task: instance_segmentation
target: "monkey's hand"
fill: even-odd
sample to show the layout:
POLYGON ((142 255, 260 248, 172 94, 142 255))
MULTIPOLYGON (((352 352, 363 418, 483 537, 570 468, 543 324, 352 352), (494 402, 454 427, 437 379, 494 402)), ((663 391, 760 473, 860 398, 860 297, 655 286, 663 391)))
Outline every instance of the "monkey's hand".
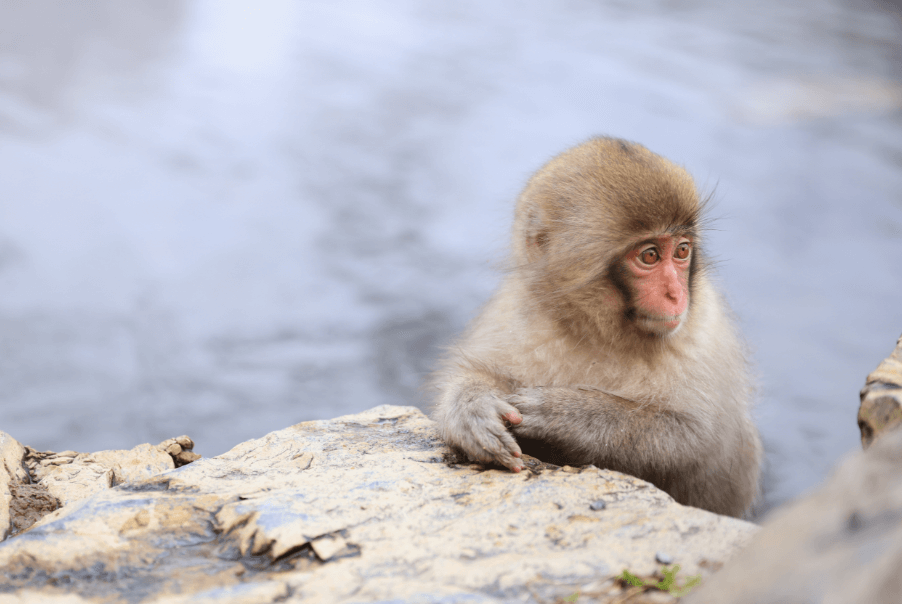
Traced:
POLYGON ((579 385, 571 387, 538 387, 517 389, 505 399, 521 413, 522 421, 511 429, 516 436, 541 441, 557 448, 570 458, 602 467, 611 467, 639 476, 644 472, 652 472, 660 466, 658 460, 665 459, 674 467, 689 467, 698 463, 701 447, 706 445, 700 442, 698 435, 703 429, 695 417, 650 403, 639 403, 593 387, 579 385))
POLYGON ((437 418, 443 439, 449 444, 463 451, 470 459, 483 463, 495 462, 508 468, 514 472, 519 472, 523 467, 520 447, 506 426, 518 424, 523 420, 516 409, 490 391, 481 390, 481 392, 463 393, 454 408, 456 412, 450 413, 441 413, 437 418))
POLYGON ((542 388, 519 388, 512 394, 505 397, 508 403, 518 410, 523 420, 512 428, 515 434, 522 437, 534 439, 541 439, 546 436, 547 414, 549 410, 545 404, 542 388))

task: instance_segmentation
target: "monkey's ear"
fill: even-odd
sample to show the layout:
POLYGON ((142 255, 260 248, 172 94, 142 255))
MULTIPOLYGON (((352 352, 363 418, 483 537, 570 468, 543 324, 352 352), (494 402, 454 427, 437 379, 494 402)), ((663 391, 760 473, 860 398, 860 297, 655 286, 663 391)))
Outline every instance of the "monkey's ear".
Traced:
POLYGON ((535 210, 530 213, 527 223, 526 234, 526 250, 530 260, 535 260, 545 253, 549 240, 549 234, 547 229, 538 213, 535 210))

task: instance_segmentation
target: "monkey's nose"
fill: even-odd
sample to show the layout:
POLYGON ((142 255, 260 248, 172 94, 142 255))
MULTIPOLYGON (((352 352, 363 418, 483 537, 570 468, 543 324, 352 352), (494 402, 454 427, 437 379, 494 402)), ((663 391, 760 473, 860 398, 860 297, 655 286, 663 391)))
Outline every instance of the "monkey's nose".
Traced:
POLYGON ((687 296, 684 288, 677 282, 673 284, 669 283, 664 296, 665 313, 672 316, 676 316, 680 315, 685 311, 687 304, 687 296))

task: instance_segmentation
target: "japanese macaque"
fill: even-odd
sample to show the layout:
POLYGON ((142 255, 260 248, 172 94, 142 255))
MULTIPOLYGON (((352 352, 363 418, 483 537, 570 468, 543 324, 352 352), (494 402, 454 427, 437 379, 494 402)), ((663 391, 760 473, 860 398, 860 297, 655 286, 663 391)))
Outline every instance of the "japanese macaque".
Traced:
POLYGON ((702 249, 702 204, 688 172, 637 144, 612 138, 595 138, 552 159, 529 180, 515 207, 511 270, 498 290, 433 375, 438 394, 433 414, 444 440, 474 461, 500 464, 517 473, 523 468, 521 445, 537 445, 552 453, 554 463, 587 464, 628 473, 653 483, 680 503, 740 517, 756 497, 762 444, 749 413, 752 391, 742 344, 724 301, 711 283, 702 249))

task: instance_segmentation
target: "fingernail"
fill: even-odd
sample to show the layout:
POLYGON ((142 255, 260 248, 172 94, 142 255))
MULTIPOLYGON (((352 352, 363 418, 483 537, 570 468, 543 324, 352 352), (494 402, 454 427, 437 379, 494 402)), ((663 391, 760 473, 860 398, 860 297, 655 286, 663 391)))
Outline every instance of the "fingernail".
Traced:
POLYGON ((514 466, 516 467, 511 468, 514 473, 519 473, 521 470, 522 469, 518 466, 514 466))
POLYGON ((513 456, 519 458, 521 457, 521 453, 517 452, 515 452, 514 451, 513 456))

